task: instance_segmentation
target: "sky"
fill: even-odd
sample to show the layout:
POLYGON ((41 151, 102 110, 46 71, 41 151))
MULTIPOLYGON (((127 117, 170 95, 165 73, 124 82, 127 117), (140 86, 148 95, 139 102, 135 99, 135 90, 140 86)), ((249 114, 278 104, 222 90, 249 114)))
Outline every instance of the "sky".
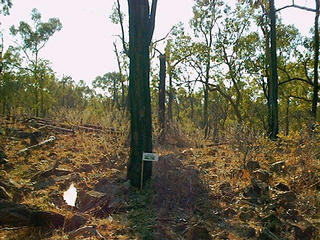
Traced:
MULTIPOLYGON (((58 77, 65 75, 71 76, 76 81, 83 80, 89 84, 93 81, 95 77, 111 71, 117 71, 117 67, 115 55, 113 51, 113 41, 119 41, 116 35, 120 33, 120 27, 111 23, 109 17, 115 0, 35 0, 13 0, 13 5, 9 16, 0 16, 1 28, 4 33, 4 42, 5 46, 12 44, 12 39, 9 34, 8 28, 13 25, 18 25, 21 20, 30 22, 30 16, 32 8, 37 8, 40 12, 42 16, 42 21, 47 21, 49 17, 58 17, 62 23, 63 27, 61 31, 54 34, 49 40, 45 48, 41 50, 40 56, 46 59, 50 60, 52 68, 56 72, 58 77)), ((193 0, 158 0, 158 5, 156 17, 156 25, 153 39, 160 39, 168 33, 173 25, 179 22, 189 23, 188 22, 192 16, 192 10, 193 0)), ((301 10, 287 9, 280 14, 286 24, 294 24, 300 31, 304 35, 308 34, 310 28, 313 24, 314 14, 310 12, 306 12, 301 10)), ((314 0, 296 0, 297 4, 313 7, 314 0)), ((284 0, 276 0, 277 7, 285 5, 292 1, 284 0)), ((123 10, 127 16, 126 8, 127 0, 121 0, 123 10)))

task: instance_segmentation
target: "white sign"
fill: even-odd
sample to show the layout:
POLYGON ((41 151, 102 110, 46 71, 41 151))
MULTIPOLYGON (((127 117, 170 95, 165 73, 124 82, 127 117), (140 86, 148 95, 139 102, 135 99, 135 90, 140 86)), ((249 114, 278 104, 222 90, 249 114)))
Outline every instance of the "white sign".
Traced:
POLYGON ((159 159, 159 158, 158 154, 154 153, 143 153, 143 157, 142 160, 145 161, 158 161, 159 159))

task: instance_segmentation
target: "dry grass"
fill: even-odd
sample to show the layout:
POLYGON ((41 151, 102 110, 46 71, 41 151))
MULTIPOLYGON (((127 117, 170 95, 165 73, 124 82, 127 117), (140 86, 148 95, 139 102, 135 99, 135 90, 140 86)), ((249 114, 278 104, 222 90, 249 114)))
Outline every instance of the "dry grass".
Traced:
MULTIPOLYGON (((304 230, 309 223, 319 231, 320 205, 320 144, 319 135, 297 134, 287 137, 281 136, 278 142, 270 141, 260 136, 254 135, 254 131, 247 129, 229 135, 228 144, 206 147, 199 132, 183 130, 173 126, 167 134, 167 142, 161 145, 155 141, 156 150, 161 156, 159 162, 154 164, 154 178, 149 188, 143 192, 131 190, 126 197, 129 205, 128 210, 123 212, 112 212, 110 217, 98 218, 89 213, 85 214, 89 225, 95 225, 100 233, 107 239, 192 239, 193 234, 199 230, 199 226, 206 228, 213 239, 250 239, 245 236, 251 227, 256 234, 255 240, 266 228, 263 218, 273 215, 280 220, 283 228, 275 232, 280 239, 299 239, 292 230, 294 225, 304 230), (246 188, 251 186, 253 175, 244 168, 245 163, 251 160, 258 161, 263 169, 270 173, 268 201, 261 203, 251 203, 244 195, 246 188), (276 202, 278 195, 275 187, 280 183, 287 185, 297 198, 289 209, 276 202), (285 172, 271 172, 270 164, 278 161, 285 161, 285 172), (254 211, 254 216, 249 220, 243 221, 241 215, 246 210, 254 211), (297 212, 298 222, 291 218, 288 214, 294 210, 297 212)), ((44 210, 59 212, 66 216, 72 216, 77 211, 66 206, 60 198, 71 182, 66 181, 49 182, 50 178, 34 184, 29 179, 39 171, 48 169, 56 158, 59 162, 59 167, 70 170, 78 177, 73 180, 77 188, 85 191, 93 188, 98 181, 105 178, 113 182, 125 182, 126 166, 129 151, 126 145, 129 124, 124 120, 111 120, 121 116, 116 114, 99 123, 107 128, 112 121, 112 127, 119 129, 121 133, 117 135, 90 133, 76 131, 75 135, 56 133, 48 129, 43 138, 55 134, 57 139, 54 145, 31 151, 30 154, 17 157, 13 154, 28 145, 28 141, 9 138, 5 135, 1 135, 1 146, 8 156, 9 161, 14 167, 10 170, 1 170, 0 176, 12 180, 25 187, 32 189, 21 198, 20 202, 36 206, 44 210), (92 165, 92 171, 78 171, 86 164, 92 165)), ((62 230, 44 231, 38 228, 23 228, 0 231, 0 239, 68 239, 68 234, 62 230)), ((76 113, 63 113, 64 119, 55 119, 71 125, 78 124, 81 117, 71 118, 76 113)), ((24 124, 7 122, 2 119, 2 128, 13 127, 30 131, 24 124)), ((89 235, 77 239, 98 239, 94 236, 89 235)), ((92 119, 88 123, 96 123, 98 119, 92 119)))

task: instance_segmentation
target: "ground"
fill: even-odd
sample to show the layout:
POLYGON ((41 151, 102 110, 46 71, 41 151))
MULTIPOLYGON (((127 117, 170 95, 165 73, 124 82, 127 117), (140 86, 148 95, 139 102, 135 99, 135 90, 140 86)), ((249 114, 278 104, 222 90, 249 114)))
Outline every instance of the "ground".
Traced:
POLYGON ((320 219, 320 143, 316 135, 297 134, 289 137, 281 137, 278 141, 273 142, 261 137, 249 142, 247 137, 226 137, 225 141, 215 145, 205 142, 194 144, 185 140, 184 136, 176 133, 167 140, 165 145, 158 145, 155 141, 155 150, 160 156, 159 161, 155 163, 152 182, 143 190, 131 188, 126 178, 126 162, 128 158, 127 130, 119 130, 90 126, 75 126, 69 123, 56 122, 40 119, 25 119, 21 120, 0 118, 1 157, 0 170, 0 183, 3 193, 0 197, 0 209, 0 239, 154 239, 296 239, 300 240, 319 239, 320 219), (66 218, 61 226, 39 226, 30 220, 22 220, 25 224, 17 224, 16 218, 21 222, 17 214, 3 210, 1 206, 5 201, 38 211, 53 212, 66 218), (69 187, 72 182, 78 190, 76 207, 68 206, 63 199, 63 194, 69 187), (38 144, 50 138, 54 135, 55 141, 18 153, 22 149, 38 144), (13 216, 17 217, 9 224, 4 219, 13 216))

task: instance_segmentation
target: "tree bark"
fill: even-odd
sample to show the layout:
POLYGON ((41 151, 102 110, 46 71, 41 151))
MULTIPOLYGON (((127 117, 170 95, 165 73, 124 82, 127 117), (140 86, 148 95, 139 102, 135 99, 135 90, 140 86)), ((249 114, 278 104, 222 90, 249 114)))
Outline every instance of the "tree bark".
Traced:
POLYGON ((166 69, 166 56, 165 54, 161 54, 159 57, 160 63, 159 83, 159 92, 158 111, 158 118, 160 130, 161 132, 160 131, 159 141, 160 143, 164 141, 165 133, 165 89, 166 69))
MULTIPOLYGON (((153 33, 157 0, 152 0, 151 14, 150 12, 148 0, 128 0, 129 12, 129 56, 130 60, 129 79, 129 88, 130 110, 131 120, 130 118, 131 132, 130 157, 128 167, 127 176, 130 181, 132 186, 141 187, 140 183, 142 164, 142 152, 152 152, 152 131, 151 108, 150 90, 149 81, 150 64, 149 55, 149 47, 153 33)), ((143 185, 151 178, 152 172, 152 162, 145 162, 143 170, 143 185)))
POLYGON ((313 125, 316 123, 317 115, 318 92, 319 91, 318 78, 319 55, 319 8, 319 0, 315 0, 316 8, 316 13, 314 26, 315 30, 314 41, 314 76, 312 104, 312 109, 311 114, 313 119, 313 125))
POLYGON ((285 120, 286 124, 285 131, 285 136, 288 136, 289 134, 290 127, 289 126, 289 115, 290 99, 290 95, 287 99, 286 110, 286 116, 285 120))
POLYGON ((172 76, 170 72, 169 73, 169 91, 168 98, 169 96, 168 103, 168 121, 171 122, 172 122, 173 118, 173 87, 172 76))
POLYGON ((270 112, 269 131, 269 135, 270 139, 276 140, 277 139, 278 131, 279 131, 278 126, 278 84, 277 61, 277 56, 276 49, 277 51, 276 40, 276 18, 274 0, 269 0, 270 7, 270 11, 269 15, 271 22, 271 30, 270 35, 271 45, 270 49, 271 53, 271 59, 270 57, 271 63, 270 62, 271 72, 271 78, 269 90, 270 108, 270 112))

